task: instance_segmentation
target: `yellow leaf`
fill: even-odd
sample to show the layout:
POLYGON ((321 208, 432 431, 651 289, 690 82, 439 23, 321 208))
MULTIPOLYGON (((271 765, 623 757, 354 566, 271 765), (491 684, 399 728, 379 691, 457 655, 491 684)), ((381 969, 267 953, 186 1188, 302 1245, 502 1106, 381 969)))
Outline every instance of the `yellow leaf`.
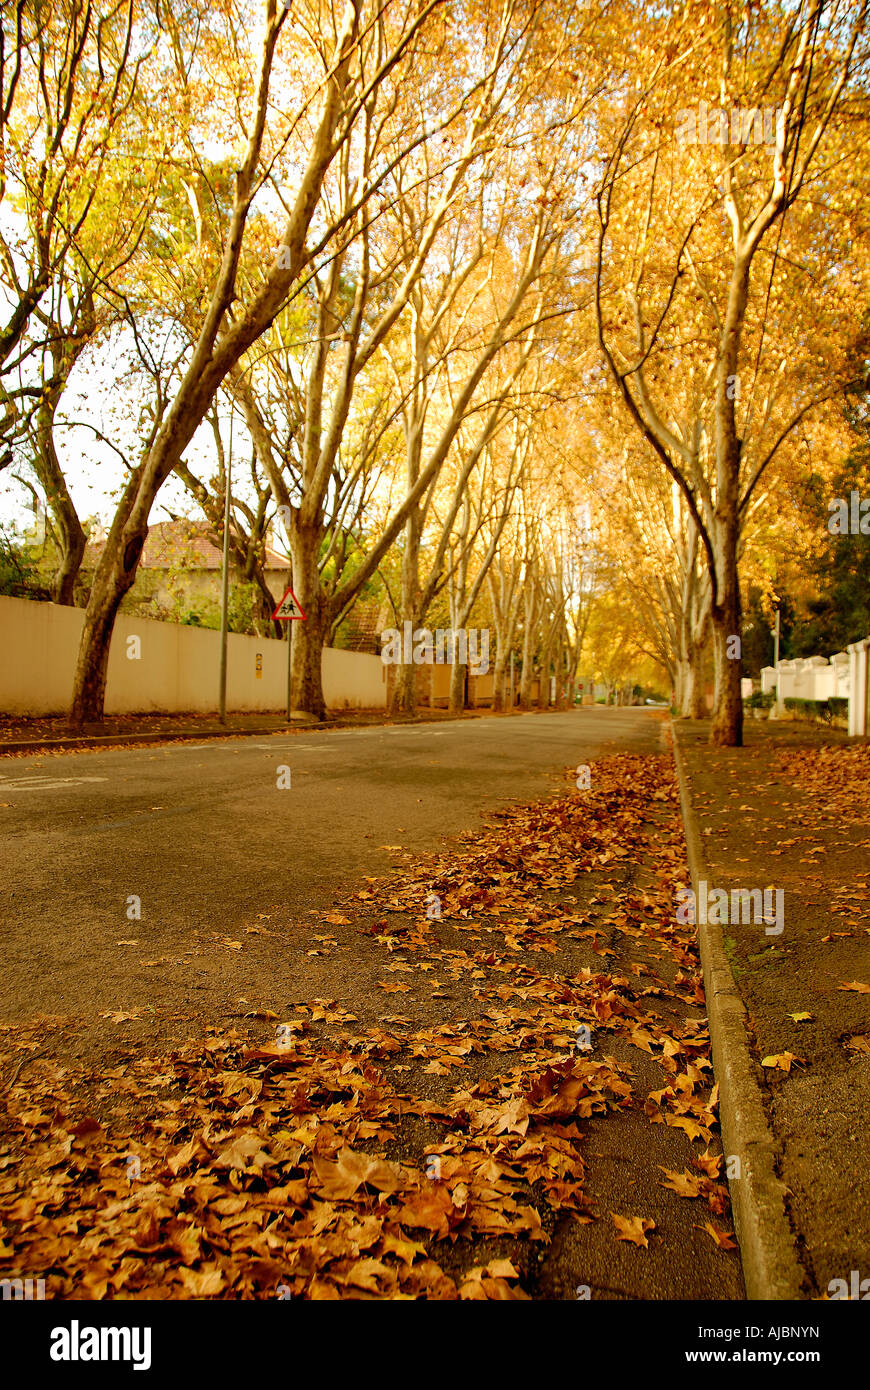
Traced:
POLYGON ((779 1069, 789 1073, 793 1064, 806 1065, 805 1059, 801 1059, 791 1052, 784 1052, 786 1053, 770 1055, 762 1059, 762 1067, 779 1069))
POLYGON ((729 1233, 722 1231, 717 1228, 710 1222, 706 1222, 703 1227, 698 1226, 694 1227, 708 1233, 719 1249, 734 1250, 738 1248, 733 1238, 729 1233))
POLYGON ((684 1116, 675 1116, 669 1114, 664 1117, 667 1125, 682 1128, 691 1140, 702 1139, 709 1141, 710 1135, 709 1130, 703 1127, 693 1120, 684 1116))
POLYGON ((424 1244, 406 1239, 402 1239, 386 1231, 383 1236, 383 1254, 394 1254, 406 1264, 411 1264, 416 1255, 425 1255, 426 1249, 424 1244))

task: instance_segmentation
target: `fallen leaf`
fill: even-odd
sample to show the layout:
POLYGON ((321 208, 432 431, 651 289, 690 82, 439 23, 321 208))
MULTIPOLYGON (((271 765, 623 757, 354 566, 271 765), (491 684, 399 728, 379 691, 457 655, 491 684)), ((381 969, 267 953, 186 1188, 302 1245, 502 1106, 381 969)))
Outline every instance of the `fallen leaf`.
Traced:
POLYGON ((617 1240, 629 1242, 641 1247, 648 1248, 646 1233, 655 1229, 655 1222, 650 1219, 639 1216, 635 1217, 623 1217, 611 1212, 611 1216, 617 1229, 617 1240))
POLYGON ((334 1161, 317 1154, 314 1155, 313 1166, 321 1185, 322 1195, 332 1201, 351 1198, 362 1184, 369 1184, 379 1191, 391 1193, 406 1189, 412 1185, 398 1165, 373 1156, 356 1152, 345 1145, 334 1161))
POLYGON ((703 1190, 704 1180, 684 1170, 682 1174, 671 1171, 659 1165, 666 1176, 666 1180, 659 1185, 675 1192, 680 1196, 686 1198, 697 1198, 703 1190))
POLYGON ((179 1271, 182 1282, 189 1293, 196 1298, 205 1298, 214 1297, 222 1291, 226 1283, 225 1275, 216 1267, 212 1266, 198 1271, 182 1267, 179 1271))
POLYGON ((711 1222, 706 1222, 703 1227, 697 1226, 694 1228, 702 1230, 708 1234, 714 1241, 718 1248, 726 1250, 734 1250, 738 1248, 736 1242, 730 1234, 717 1228, 711 1222))
POLYGON ((806 1060, 799 1057, 788 1051, 781 1054, 770 1055, 762 1059, 761 1065, 766 1068, 777 1069, 789 1073, 793 1064, 806 1065, 806 1060))

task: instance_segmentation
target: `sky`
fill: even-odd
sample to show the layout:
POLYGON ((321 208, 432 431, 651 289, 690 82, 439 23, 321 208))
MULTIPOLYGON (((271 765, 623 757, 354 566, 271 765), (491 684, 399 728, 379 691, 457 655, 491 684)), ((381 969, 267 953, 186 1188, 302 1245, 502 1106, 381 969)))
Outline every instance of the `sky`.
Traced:
MULTIPOLYGON (((123 461, 109 444, 100 440, 88 426, 94 426, 135 463, 142 432, 135 426, 139 400, 116 374, 117 354, 101 353, 73 368, 58 417, 70 426, 56 429, 57 448, 73 502, 81 521, 95 519, 108 527, 114 514, 116 499, 127 475, 123 461)), ((0 472, 0 527, 33 527, 32 493, 15 477, 16 473, 36 481, 22 452, 10 468, 0 472)), ((160 491, 152 509, 151 522, 166 520, 170 513, 201 517, 201 510, 179 479, 172 474, 160 491)), ((211 426, 202 426, 184 454, 194 473, 207 481, 217 466, 211 426)), ((234 452, 237 465, 241 460, 240 446, 245 450, 245 468, 236 472, 236 489, 247 472, 248 437, 237 413, 234 425, 234 452)))

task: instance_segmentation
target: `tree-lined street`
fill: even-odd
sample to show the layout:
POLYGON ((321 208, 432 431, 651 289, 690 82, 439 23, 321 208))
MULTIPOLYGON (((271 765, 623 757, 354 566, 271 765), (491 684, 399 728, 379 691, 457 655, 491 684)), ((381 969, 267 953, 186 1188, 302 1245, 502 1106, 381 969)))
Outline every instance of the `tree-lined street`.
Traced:
POLYGON ((298 1376, 299 1327, 271 1314, 253 1334, 256 1301, 560 1301, 574 1306, 570 1346, 605 1348, 624 1378, 700 1363, 814 1363, 835 1380, 839 1303, 870 1299, 868 975, 870 778, 870 0, 14 0, 0 14, 0 1282, 3 1302, 88 1304, 96 1325, 61 1320, 30 1367, 124 1360, 168 1380, 229 1378, 235 1348, 248 1376, 298 1376), (160 1304, 183 1349, 133 1350, 160 1304))

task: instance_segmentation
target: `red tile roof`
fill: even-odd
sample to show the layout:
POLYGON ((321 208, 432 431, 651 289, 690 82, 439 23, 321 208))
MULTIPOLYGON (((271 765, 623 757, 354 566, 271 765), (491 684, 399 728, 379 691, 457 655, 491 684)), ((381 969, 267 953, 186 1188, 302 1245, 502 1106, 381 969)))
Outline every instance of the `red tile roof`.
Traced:
MULTIPOLYGON (((145 569, 185 568, 199 570, 220 570, 222 562, 221 550, 210 540, 206 524, 182 518, 158 523, 150 525, 140 564, 145 569)), ((290 570, 290 562, 267 545, 265 551, 265 568, 272 570, 290 570)), ((103 551, 105 537, 88 542, 84 565, 94 564, 103 551)))

